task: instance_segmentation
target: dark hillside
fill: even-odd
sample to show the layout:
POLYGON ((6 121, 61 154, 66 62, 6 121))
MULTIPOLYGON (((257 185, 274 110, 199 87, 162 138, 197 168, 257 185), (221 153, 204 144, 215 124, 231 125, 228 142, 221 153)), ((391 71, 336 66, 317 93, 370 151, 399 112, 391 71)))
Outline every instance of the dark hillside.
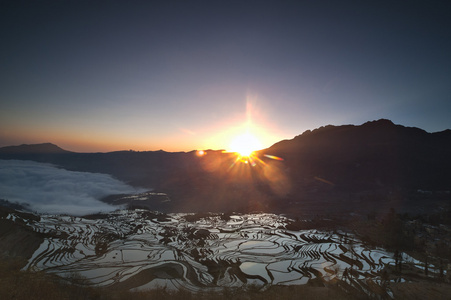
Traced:
POLYGON ((0 206, 0 259, 8 259, 14 257, 14 258, 29 259, 43 241, 44 237, 43 235, 35 232, 26 224, 31 221, 39 221, 39 217, 35 215, 16 211, 11 209, 0 206), (7 216, 13 212, 17 215, 16 220, 7 219, 7 216))
POLYGON ((412 128, 396 125, 388 120, 381 120, 366 123, 360 126, 347 125, 343 126, 326 126, 312 131, 308 131, 293 139, 280 142, 264 151, 284 158, 291 171, 292 178, 297 180, 315 177, 320 177, 344 188, 352 190, 368 187, 389 186, 393 188, 403 188, 433 190, 448 190, 451 177, 451 159, 447 153, 451 153, 451 135, 449 130, 443 132, 431 134, 417 128, 412 128))

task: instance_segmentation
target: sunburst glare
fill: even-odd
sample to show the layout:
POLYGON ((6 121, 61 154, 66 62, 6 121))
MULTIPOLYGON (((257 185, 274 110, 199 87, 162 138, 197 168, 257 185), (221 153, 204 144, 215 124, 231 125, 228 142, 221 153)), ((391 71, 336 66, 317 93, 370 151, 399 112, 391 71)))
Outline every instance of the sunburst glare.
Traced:
POLYGON ((238 153, 240 156, 245 157, 249 157, 255 151, 261 149, 262 145, 260 141, 252 134, 249 132, 247 132, 240 135, 233 139, 230 145, 229 151, 238 153))

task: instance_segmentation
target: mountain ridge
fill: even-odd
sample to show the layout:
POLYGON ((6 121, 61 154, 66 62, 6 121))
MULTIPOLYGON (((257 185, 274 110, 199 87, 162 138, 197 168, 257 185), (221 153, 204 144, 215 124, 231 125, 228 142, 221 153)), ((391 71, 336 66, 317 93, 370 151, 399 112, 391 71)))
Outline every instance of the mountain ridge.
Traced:
POLYGON ((357 130, 366 130, 373 133, 377 130, 392 130, 403 130, 407 131, 411 134, 421 134, 425 136, 428 135, 445 136, 443 137, 451 138, 451 129, 446 129, 441 131, 430 133, 422 129, 415 127, 408 127, 398 124, 394 124, 391 120, 385 119, 381 119, 377 120, 371 121, 366 122, 361 125, 330 125, 322 126, 318 128, 311 130, 307 130, 291 139, 286 139, 278 142, 266 149, 270 149, 276 147, 281 143, 285 143, 289 141, 296 141, 311 135, 317 135, 317 136, 331 133, 331 131, 343 131, 356 129, 357 130))
MULTIPOLYGON (((361 128, 362 129, 377 130, 382 128, 389 129, 395 128, 408 130, 412 133, 416 132, 418 134, 440 136, 446 138, 451 138, 451 129, 447 129, 440 131, 432 132, 428 132, 423 129, 416 127, 412 127, 394 123, 388 119, 377 119, 379 120, 368 121, 360 125, 347 124, 341 125, 331 125, 331 124, 319 127, 312 130, 306 130, 302 133, 293 137, 292 139, 285 139, 275 143, 267 148, 256 151, 257 152, 267 151, 267 150, 272 148, 281 143, 284 143, 288 141, 294 141, 308 135, 314 134, 321 135, 329 133, 334 130, 341 130, 361 128)), ((133 152, 170 153, 191 153, 197 150, 183 151, 178 151, 152 150, 135 151, 133 150, 116 150, 104 152, 78 152, 64 149, 50 142, 43 142, 45 143, 31 144, 11 145, 0 147, 0 153, 92 153, 104 153, 102 154, 111 153, 133 152)), ((223 150, 209 149, 205 151, 225 151, 223 150)))
MULTIPOLYGON (((243 211, 260 210, 281 211, 294 209, 325 212, 348 208, 355 201, 363 201, 356 209, 365 210, 380 209, 364 199, 378 197, 388 201, 383 205, 379 202, 380 207, 393 206, 408 209, 418 198, 417 190, 442 192, 450 191, 451 173, 451 130, 429 133, 419 128, 396 125, 389 120, 382 119, 358 125, 324 126, 311 131, 306 131, 290 140, 283 140, 265 149, 256 152, 253 163, 247 164, 238 160, 235 154, 218 151, 205 151, 206 155, 197 156, 196 151, 182 152, 146 151, 142 152, 124 151, 101 153, 80 153, 65 151, 31 153, 0 150, 0 159, 23 159, 54 164, 69 170, 109 174, 129 184, 165 193, 171 198, 172 211, 221 211, 228 210, 243 211), (398 199, 392 204, 386 199, 398 199)), ((419 206, 428 204, 424 201, 436 201, 422 197, 419 206)))

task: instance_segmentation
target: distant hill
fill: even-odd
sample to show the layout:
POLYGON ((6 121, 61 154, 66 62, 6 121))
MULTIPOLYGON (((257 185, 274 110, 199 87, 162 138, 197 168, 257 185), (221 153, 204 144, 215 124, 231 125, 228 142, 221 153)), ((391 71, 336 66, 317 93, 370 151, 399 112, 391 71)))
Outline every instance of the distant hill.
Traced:
POLYGON ((451 174, 451 130, 434 133, 429 133, 421 129, 396 125, 388 120, 382 119, 359 125, 327 126, 306 132, 289 140, 281 141, 266 149, 259 151, 254 161, 249 163, 237 162, 234 154, 210 150, 203 156, 197 156, 195 151, 172 153, 162 151, 146 152, 124 151, 105 153, 78 153, 66 151, 52 144, 28 145, 0 148, 0 159, 27 159, 54 164, 70 170, 106 173, 133 185, 148 188, 154 191, 166 193, 171 200, 171 211, 245 211, 260 210, 312 214, 323 214, 349 211, 366 212, 388 210, 392 207, 402 211, 419 212, 436 208, 450 202, 451 174))
POLYGON ((70 153, 70 151, 67 151, 51 143, 43 143, 41 144, 25 144, 18 146, 9 146, 0 148, 0 153, 3 154, 47 154, 66 153, 70 153))

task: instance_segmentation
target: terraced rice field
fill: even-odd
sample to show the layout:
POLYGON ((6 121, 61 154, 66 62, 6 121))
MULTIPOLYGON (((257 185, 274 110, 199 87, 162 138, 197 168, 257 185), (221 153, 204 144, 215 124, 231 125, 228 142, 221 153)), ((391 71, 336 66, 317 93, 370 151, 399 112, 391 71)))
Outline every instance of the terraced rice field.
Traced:
MULTIPOLYGON (((234 215, 227 219, 217 215, 190 221, 190 215, 182 214, 163 215, 142 210, 116 212, 91 218, 43 215, 39 222, 30 220, 29 224, 37 232, 46 233, 47 237, 25 267, 43 270, 64 276, 84 278, 83 284, 102 286, 120 289, 145 289, 160 286, 177 289, 182 288, 194 291, 201 289, 217 289, 225 287, 240 287, 247 284, 268 285, 282 285, 303 284, 318 277, 327 281, 337 277, 342 278, 351 277, 355 280, 370 279, 373 284, 380 284, 381 271, 386 264, 393 264, 393 254, 381 249, 371 249, 354 237, 340 233, 322 232, 316 230, 290 231, 285 228, 289 220, 282 216, 271 214, 256 214, 234 215)), ((10 220, 16 216, 9 215, 10 220)))

